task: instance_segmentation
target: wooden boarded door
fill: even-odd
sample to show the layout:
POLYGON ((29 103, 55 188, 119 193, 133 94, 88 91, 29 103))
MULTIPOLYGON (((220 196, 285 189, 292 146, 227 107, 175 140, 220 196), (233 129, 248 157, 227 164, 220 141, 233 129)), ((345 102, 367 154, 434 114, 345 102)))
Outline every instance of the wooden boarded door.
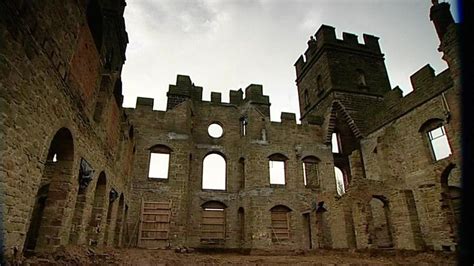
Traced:
POLYGON ((171 214, 171 200, 166 202, 143 202, 141 212, 141 221, 139 230, 138 241, 138 247, 147 248, 160 248, 166 246, 167 242, 169 238, 170 222, 171 214))
POLYGON ((219 202, 208 202, 203 205, 201 225, 201 241, 208 243, 220 243, 225 241, 225 230, 226 232, 225 223, 225 205, 219 202))
POLYGON ((271 208, 271 223, 272 237, 272 241, 277 242, 284 240, 289 240, 290 236, 289 213, 291 210, 285 206, 279 205, 271 208))

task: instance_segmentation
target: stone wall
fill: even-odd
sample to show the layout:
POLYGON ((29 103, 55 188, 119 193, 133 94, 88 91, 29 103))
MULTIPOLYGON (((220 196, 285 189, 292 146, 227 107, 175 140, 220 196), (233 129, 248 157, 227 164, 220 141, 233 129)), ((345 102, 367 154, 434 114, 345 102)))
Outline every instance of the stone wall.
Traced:
MULTIPOLYGON (((459 61, 456 24, 445 18, 450 12, 432 13, 432 19, 440 35, 440 49, 450 68, 436 75, 428 64, 411 76, 414 91, 403 98, 399 88, 389 89, 387 75, 377 37, 364 34, 364 44, 357 43, 356 35, 343 33, 343 40, 336 39, 333 27, 323 25, 308 43, 308 50, 295 63, 302 123, 297 125, 294 113, 282 113, 280 122, 270 122, 270 97, 264 94, 262 85, 251 84, 244 90, 230 91, 230 103, 221 102, 221 93, 211 93, 211 101, 202 101, 202 87, 195 86, 188 76, 178 75, 176 85, 169 85, 167 111, 153 111, 153 99, 138 98, 136 108, 122 108, 122 84, 120 76, 128 40, 123 21, 124 1, 92 0, 87 3, 67 1, 60 5, 49 2, 7 1, 0 4, 0 246, 7 257, 56 248, 62 245, 169 247, 282 250, 306 250, 319 248, 361 249, 370 248, 455 250, 458 236, 461 146, 459 61), (169 221, 152 230, 166 233, 166 237, 156 241, 142 240, 140 221, 144 202, 155 204, 170 203, 169 221), (225 188, 220 190, 203 188, 204 159, 216 154, 225 160, 225 188), (427 132, 439 126, 444 126, 451 151, 451 155, 439 160, 434 159, 427 132), (169 154, 168 175, 163 178, 149 178, 151 151, 169 154), (284 163, 285 184, 270 184, 270 160, 284 163), (335 165, 343 169, 345 193, 339 196, 336 189, 335 165), (207 127, 214 123, 223 127, 222 137, 210 137, 207 127), (331 152, 332 133, 339 134, 341 152, 331 152), (212 237, 205 231, 206 226, 219 231, 212 237), (304 183, 304 162, 308 181, 304 183)), ((449 9, 449 4, 434 4, 434 10, 449 9)))
MULTIPOLYGON (((127 171, 124 166, 133 154, 131 149, 124 151, 120 149, 122 143, 133 146, 133 140, 129 134, 129 124, 121 108, 116 104, 100 123, 93 119, 95 103, 99 100, 99 87, 101 76, 108 73, 101 58, 106 49, 97 49, 93 41, 86 18, 87 6, 71 1, 66 1, 60 5, 50 2, 7 1, 0 4, 2 12, 0 27, 0 69, 1 141, 0 182, 2 197, 0 208, 2 213, 2 251, 8 256, 27 250, 45 250, 68 244, 90 244, 92 238, 104 239, 106 213, 96 212, 97 216, 91 217, 95 191, 99 174, 103 173, 105 180, 102 197, 98 198, 103 206, 117 202, 120 194, 124 200, 123 209, 130 201, 127 171), (80 172, 81 159, 85 159, 94 171, 90 174, 93 180, 86 180, 80 172), (97 229, 88 236, 86 231, 95 221, 99 221, 97 229), (114 131, 113 145, 105 138, 105 131, 114 131), (117 201, 109 201, 109 193, 113 188, 117 193, 117 201), (116 161, 118 153, 125 154, 116 161)), ((116 218, 116 210, 110 217, 109 236, 113 236, 116 218)), ((121 17, 124 8, 117 6, 114 11, 121 17)), ((120 29, 103 28, 104 32, 116 31, 120 29)), ((111 90, 105 97, 114 97, 111 90)), ((102 245, 101 241, 95 244, 102 245)))

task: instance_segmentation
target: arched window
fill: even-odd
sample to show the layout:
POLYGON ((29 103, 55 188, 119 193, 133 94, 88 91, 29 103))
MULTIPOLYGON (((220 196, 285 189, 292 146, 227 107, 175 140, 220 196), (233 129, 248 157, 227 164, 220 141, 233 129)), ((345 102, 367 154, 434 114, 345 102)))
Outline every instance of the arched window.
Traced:
POLYGON ((281 185, 285 185, 285 179, 286 161, 289 159, 285 156, 277 153, 272 155, 267 158, 269 158, 269 162, 270 184, 281 185))
POLYGON ((148 176, 149 178, 158 179, 168 179, 169 170, 170 156, 172 150, 168 147, 164 145, 156 145, 150 148, 149 171, 148 176))
POLYGON ((202 189, 222 190, 226 190, 226 162, 225 158, 221 155, 216 153, 211 153, 206 156, 203 161, 202 184, 202 189))
POLYGON ((344 172, 338 167, 334 167, 335 172, 336 186, 337 191, 338 195, 343 195, 345 192, 344 172))
POLYGON ((425 135, 430 148, 431 153, 434 160, 437 161, 441 160, 450 156, 452 153, 447 136, 445 128, 441 119, 430 119, 421 126, 420 132, 425 135))
POLYGON ((303 171, 304 183, 306 187, 314 188, 318 188, 320 186, 319 173, 318 164, 320 161, 317 157, 313 156, 306 156, 303 160, 302 167, 303 165, 303 171))
POLYGON ((383 248, 392 247, 393 245, 392 237, 389 220, 389 210, 387 201, 381 198, 374 196, 371 200, 369 204, 371 213, 371 219, 369 227, 370 232, 369 233, 373 242, 372 242, 376 247, 383 248))
POLYGON ((277 205, 270 209, 271 215, 271 219, 272 241, 275 242, 279 242, 283 240, 288 240, 290 237, 290 219, 289 214, 291 211, 291 209, 283 205, 277 205))
POLYGON ((225 213, 226 205, 220 202, 216 201, 208 201, 202 205, 201 228, 201 241, 210 243, 221 242, 225 241, 226 229, 226 217, 225 213))

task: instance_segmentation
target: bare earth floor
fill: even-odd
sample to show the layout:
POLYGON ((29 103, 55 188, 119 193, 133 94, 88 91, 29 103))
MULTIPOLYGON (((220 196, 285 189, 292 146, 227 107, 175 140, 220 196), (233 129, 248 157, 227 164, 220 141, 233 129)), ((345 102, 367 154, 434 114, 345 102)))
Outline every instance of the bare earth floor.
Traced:
POLYGON ((94 249, 77 247, 64 247, 53 253, 40 253, 27 258, 19 258, 11 264, 16 265, 133 265, 256 265, 371 265, 456 265, 456 257, 455 253, 435 252, 418 253, 405 251, 350 251, 320 250, 312 252, 294 252, 285 254, 279 253, 279 255, 265 253, 246 255, 235 253, 208 253, 167 250, 121 249, 94 249))

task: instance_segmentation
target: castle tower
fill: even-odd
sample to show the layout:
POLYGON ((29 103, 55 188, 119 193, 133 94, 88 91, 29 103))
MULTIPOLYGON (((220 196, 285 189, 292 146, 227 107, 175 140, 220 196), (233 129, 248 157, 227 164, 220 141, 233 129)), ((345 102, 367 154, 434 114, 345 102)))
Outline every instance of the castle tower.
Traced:
POLYGON ((339 99, 343 101, 346 97, 366 98, 380 97, 390 90, 390 86, 384 62, 384 56, 381 52, 377 37, 365 34, 363 36, 364 44, 359 43, 356 35, 344 32, 342 40, 336 39, 334 28, 323 24, 315 34, 316 40, 312 36, 308 43, 308 47, 305 53, 299 57, 295 64, 297 78, 296 80, 300 103, 300 113, 303 121, 308 120, 311 115, 321 116, 333 100, 339 99))
POLYGON ((363 165, 361 161, 360 140, 365 134, 365 129, 370 121, 367 107, 382 104, 383 95, 390 90, 390 86, 384 61, 384 56, 381 52, 377 37, 365 34, 363 36, 364 43, 359 43, 356 35, 344 32, 342 40, 336 38, 335 29, 323 24, 316 33, 308 42, 308 47, 304 55, 300 56, 295 65, 297 77, 296 81, 299 95, 301 119, 303 123, 318 124, 323 127, 324 137, 323 141, 333 146, 334 165, 343 172, 345 186, 349 185, 351 178, 364 177, 363 165))

